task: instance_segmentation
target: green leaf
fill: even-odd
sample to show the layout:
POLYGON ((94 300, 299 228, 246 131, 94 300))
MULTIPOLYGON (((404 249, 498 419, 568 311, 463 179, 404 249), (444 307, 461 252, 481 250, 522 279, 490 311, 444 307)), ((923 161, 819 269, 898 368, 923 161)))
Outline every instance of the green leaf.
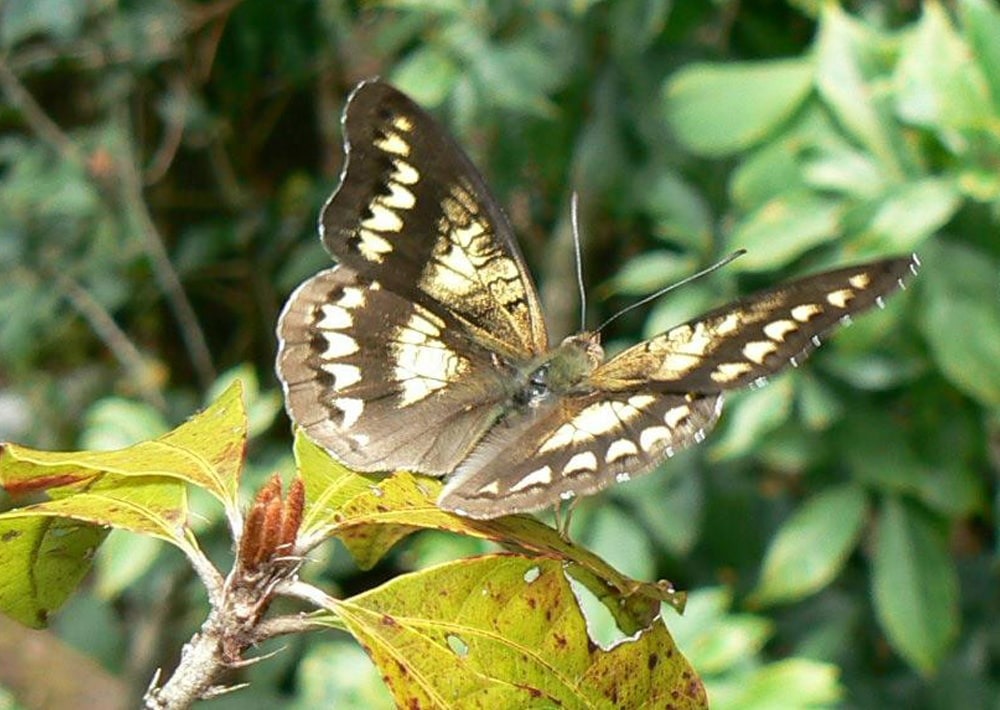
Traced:
POLYGON ((844 690, 839 681, 840 671, 836 665, 803 658, 792 658, 769 664, 739 677, 722 690, 710 687, 714 707, 738 708, 742 710, 768 710, 779 707, 783 710, 808 709, 826 706, 834 706, 843 698, 844 690))
POLYGON ((723 460, 747 454, 755 449, 761 439, 788 419, 790 414, 794 396, 793 377, 785 375, 764 387, 740 393, 733 397, 731 403, 724 409, 722 431, 715 437, 710 454, 713 460, 723 460))
POLYGON ((973 55, 980 65, 982 73, 990 88, 990 93, 995 113, 1000 113, 1000 43, 996 42, 1000 34, 1000 12, 994 3, 987 0, 959 0, 958 5, 963 21, 962 25, 968 42, 971 46, 973 55))
POLYGON ((0 611, 23 624, 33 628, 42 628, 47 625, 49 615, 63 605, 90 568, 94 552, 109 532, 99 527, 64 518, 27 515, 13 515, 9 512, 0 517, 0 611))
POLYGON ((571 574, 607 604, 622 629, 629 633, 646 624, 658 614, 661 602, 667 602, 679 610, 683 608, 685 597, 666 583, 644 583, 631 579, 588 550, 564 539, 558 532, 530 516, 518 515, 480 521, 461 517, 441 510, 435 502, 443 484, 437 479, 400 472, 370 480, 344 468, 303 438, 297 450, 307 497, 302 536, 315 544, 330 536, 339 536, 361 567, 370 568, 403 538, 419 530, 441 530, 487 540, 542 556, 560 559, 568 565, 571 574), (328 472, 328 490, 319 485, 324 471, 328 472))
POLYGON ((0 452, 0 484, 13 495, 46 490, 51 495, 63 495, 104 476, 113 477, 112 486, 125 484, 121 479, 132 477, 165 477, 194 484, 206 489, 229 508, 236 506, 236 491, 245 453, 247 423, 240 382, 235 382, 216 402, 174 430, 156 439, 113 451, 45 452, 8 443, 0 452))
POLYGON ((941 241, 926 245, 924 252, 925 260, 934 267, 925 269, 921 279, 923 303, 918 320, 930 349, 932 357, 942 372, 954 385, 979 402, 992 407, 1000 406, 1000 299, 997 291, 1000 268, 988 254, 956 243, 941 241))
POLYGON ((903 183, 886 195, 879 204, 868 226, 869 238, 874 237, 878 242, 880 249, 888 249, 905 252, 914 250, 949 221, 961 205, 959 187, 953 180, 946 178, 929 178, 903 183))
POLYGON ((809 60, 790 60, 747 62, 736 64, 695 64, 685 67, 670 78, 664 88, 664 103, 667 119, 678 140, 690 150, 708 156, 725 156, 745 149, 765 139, 800 108, 812 87, 813 67, 809 60))
POLYGON ((892 645, 908 662, 924 675, 932 673, 943 659, 958 631, 959 619, 957 574, 954 564, 948 553, 945 536, 934 528, 922 513, 894 497, 886 498, 879 520, 878 536, 874 559, 873 586, 876 614, 892 645))
POLYGON ((688 606, 683 617, 672 619, 670 625, 678 645, 704 675, 722 673, 740 665, 761 650, 772 632, 772 623, 763 617, 746 614, 728 614, 731 603, 731 594, 723 588, 697 590, 690 595, 688 606))
POLYGON ((296 708, 303 710, 310 708, 364 708, 372 710, 391 710, 396 707, 377 670, 368 657, 357 645, 346 640, 310 645, 306 651, 297 670, 296 686, 298 690, 296 708))
POLYGON ((54 38, 65 40, 77 37, 87 16, 90 7, 88 3, 66 3, 62 0, 5 0, 0 6, 0 44, 8 48, 34 35, 50 35, 54 38))
POLYGON ((640 295, 647 295, 663 287, 677 282, 694 271, 695 263, 692 258, 663 250, 665 251, 648 251, 629 260, 616 273, 609 288, 619 294, 640 295))
POLYGON ((955 30, 942 5, 936 1, 923 4, 923 15, 914 29, 904 40, 895 75, 897 110, 904 119, 918 125, 937 130, 944 141, 954 149, 963 151, 969 148, 966 138, 958 134, 958 130, 976 130, 993 120, 988 85, 979 65, 975 64, 970 49, 955 30))
POLYGON ((392 83, 410 96, 422 106, 433 107, 441 105, 453 87, 457 78, 458 70, 451 55, 438 46, 424 45, 417 48, 395 67, 391 75, 392 83))
POLYGON ((831 241, 841 232, 841 219, 844 208, 841 202, 809 192, 796 192, 781 195, 771 200, 739 223, 730 235, 727 243, 731 249, 746 248, 748 253, 736 263, 738 267, 749 270, 765 270, 785 265, 815 246, 831 241))
POLYGON ((508 555, 498 555, 450 563, 400 577, 374 590, 337 603, 335 612, 380 668, 399 707, 546 707, 643 706, 706 707, 707 701, 701 684, 660 620, 607 651, 590 643, 585 622, 559 561, 508 555))
POLYGON ((782 525, 769 547, 762 565, 761 579, 753 595, 756 603, 766 605, 799 600, 820 590, 832 581, 840 571, 857 544, 864 526, 868 501, 862 488, 852 484, 846 484, 815 495, 798 509, 792 517, 782 525))
POLYGON ((168 424, 161 413, 148 404, 118 397, 107 397, 96 402, 86 413, 84 426, 79 443, 87 450, 113 450, 127 447, 138 442, 156 437, 169 429, 168 424))
POLYGON ((633 193, 637 195, 642 207, 654 220, 653 236, 679 245, 697 253, 705 253, 711 246, 713 218, 705 197, 690 184, 665 165, 657 165, 655 175, 640 172, 636 177, 633 193))
POLYGON ((850 134, 873 154, 891 177, 903 175, 887 127, 894 125, 885 109, 877 103, 866 76, 870 71, 867 54, 873 51, 875 40, 864 27, 850 18, 837 3, 826 3, 821 18, 819 34, 815 47, 816 83, 819 92, 833 113, 850 134))

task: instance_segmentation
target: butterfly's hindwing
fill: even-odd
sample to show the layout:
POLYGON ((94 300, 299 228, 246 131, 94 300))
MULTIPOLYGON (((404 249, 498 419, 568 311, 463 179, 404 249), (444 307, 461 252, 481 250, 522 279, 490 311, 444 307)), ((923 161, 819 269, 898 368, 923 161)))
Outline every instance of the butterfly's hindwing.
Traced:
POLYGON ((722 395, 679 395, 639 391, 615 393, 593 392, 585 396, 559 399, 547 407, 517 413, 496 426, 460 466, 443 491, 439 503, 443 508, 476 518, 489 518, 504 514, 547 507, 579 495, 587 495, 644 472, 689 445, 701 441, 717 420, 722 405, 722 395))
POLYGON ((277 367, 286 392, 286 404, 293 419, 315 440, 352 468, 368 471, 402 468, 438 475, 452 471, 500 414, 499 406, 508 396, 508 385, 489 352, 463 337, 463 330, 455 324, 341 266, 322 272, 305 283, 292 295, 279 321, 280 352, 277 367))
POLYGON ((647 384, 671 392, 712 392, 740 388, 756 383, 790 365, 795 366, 816 346, 824 333, 853 316, 879 303, 884 296, 903 285, 903 279, 916 273, 918 262, 912 257, 886 260, 816 274, 757 293, 714 310, 626 350, 596 370, 591 378, 598 388, 625 389, 647 384))
POLYGON ((339 261, 366 277, 378 280, 386 288, 436 312, 447 311, 474 339, 511 358, 526 358, 546 352, 547 336, 537 295, 509 223, 470 160, 426 112, 393 88, 379 81, 360 84, 349 101, 344 120, 346 163, 341 185, 322 211, 321 224, 324 244, 339 261))

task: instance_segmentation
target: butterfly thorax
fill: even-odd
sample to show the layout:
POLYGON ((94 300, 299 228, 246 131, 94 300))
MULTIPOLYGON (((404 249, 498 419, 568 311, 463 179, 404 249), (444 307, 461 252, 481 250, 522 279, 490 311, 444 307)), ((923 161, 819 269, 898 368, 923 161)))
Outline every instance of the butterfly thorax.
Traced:
POLYGON ((604 361, 604 352, 599 343, 599 337, 596 333, 583 332, 568 337, 561 342, 559 346, 545 354, 540 360, 532 363, 526 371, 527 375, 514 397, 515 403, 522 406, 537 407, 552 396, 563 396, 581 390, 581 385, 595 368, 604 361))

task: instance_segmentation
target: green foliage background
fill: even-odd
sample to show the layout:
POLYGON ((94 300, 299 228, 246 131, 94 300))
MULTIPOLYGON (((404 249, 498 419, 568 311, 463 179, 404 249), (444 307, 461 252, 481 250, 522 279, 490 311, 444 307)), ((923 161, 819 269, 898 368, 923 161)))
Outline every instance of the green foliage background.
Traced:
MULTIPOLYGON (((733 265, 622 319, 606 334, 614 347, 656 332, 757 286, 852 260, 917 250, 925 267, 907 292, 837 335, 802 368, 730 400, 718 430, 704 446, 579 507, 574 535, 627 573, 646 579, 665 577, 694 594, 688 616, 666 620, 721 708, 842 702, 856 707, 993 707, 1000 690, 995 501, 1000 450, 1000 11, 987 0, 934 3, 684 2, 666 0, 346 3, 335 0, 176 2, 6 0, 0 17, 0 438, 48 448, 113 447, 156 435, 186 417, 235 375, 251 383, 251 484, 275 469, 290 470, 290 439, 272 373, 275 318, 288 291, 328 262, 314 229, 319 208, 336 184, 342 157, 339 117, 346 95, 358 80, 380 74, 435 111, 475 159, 511 217, 543 294, 555 338, 579 328, 567 207, 573 190, 580 193, 592 326, 619 307, 739 247, 751 252, 733 265)), ((56 631, 116 675, 140 686, 195 628, 203 607, 181 557, 146 539, 113 534, 102 551, 93 585, 59 617, 56 631)), ((360 649, 332 636, 294 640, 284 653, 246 672, 256 690, 232 702, 370 707, 385 700, 360 649)), ((328 587, 356 593, 404 569, 483 549, 480 543, 427 533, 370 573, 360 574, 340 547, 311 572, 328 587)), ((219 513, 206 506, 202 532, 227 554, 219 513)))

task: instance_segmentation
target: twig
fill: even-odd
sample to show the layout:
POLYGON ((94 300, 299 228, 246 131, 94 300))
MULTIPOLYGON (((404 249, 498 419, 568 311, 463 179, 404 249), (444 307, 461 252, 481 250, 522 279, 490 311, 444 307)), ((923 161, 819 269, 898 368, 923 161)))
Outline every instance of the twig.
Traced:
MULTIPOLYGON (((142 179, 138 170, 138 153, 130 138, 126 138, 126 154, 118 164, 126 206, 137 224, 138 231, 152 266, 154 275, 178 323, 181 335, 202 388, 206 388, 215 380, 215 370, 203 331, 166 250, 161 236, 152 218, 142 191, 142 179)), ((117 111, 117 119, 122 125, 122 135, 129 136, 127 110, 123 107, 117 111)))
POLYGON ((166 402, 161 391, 155 386, 151 368, 138 349, 103 306, 82 286, 65 274, 56 272, 54 276, 56 284, 74 309, 81 315, 128 373, 145 400, 152 406, 162 411, 166 409, 166 402))

